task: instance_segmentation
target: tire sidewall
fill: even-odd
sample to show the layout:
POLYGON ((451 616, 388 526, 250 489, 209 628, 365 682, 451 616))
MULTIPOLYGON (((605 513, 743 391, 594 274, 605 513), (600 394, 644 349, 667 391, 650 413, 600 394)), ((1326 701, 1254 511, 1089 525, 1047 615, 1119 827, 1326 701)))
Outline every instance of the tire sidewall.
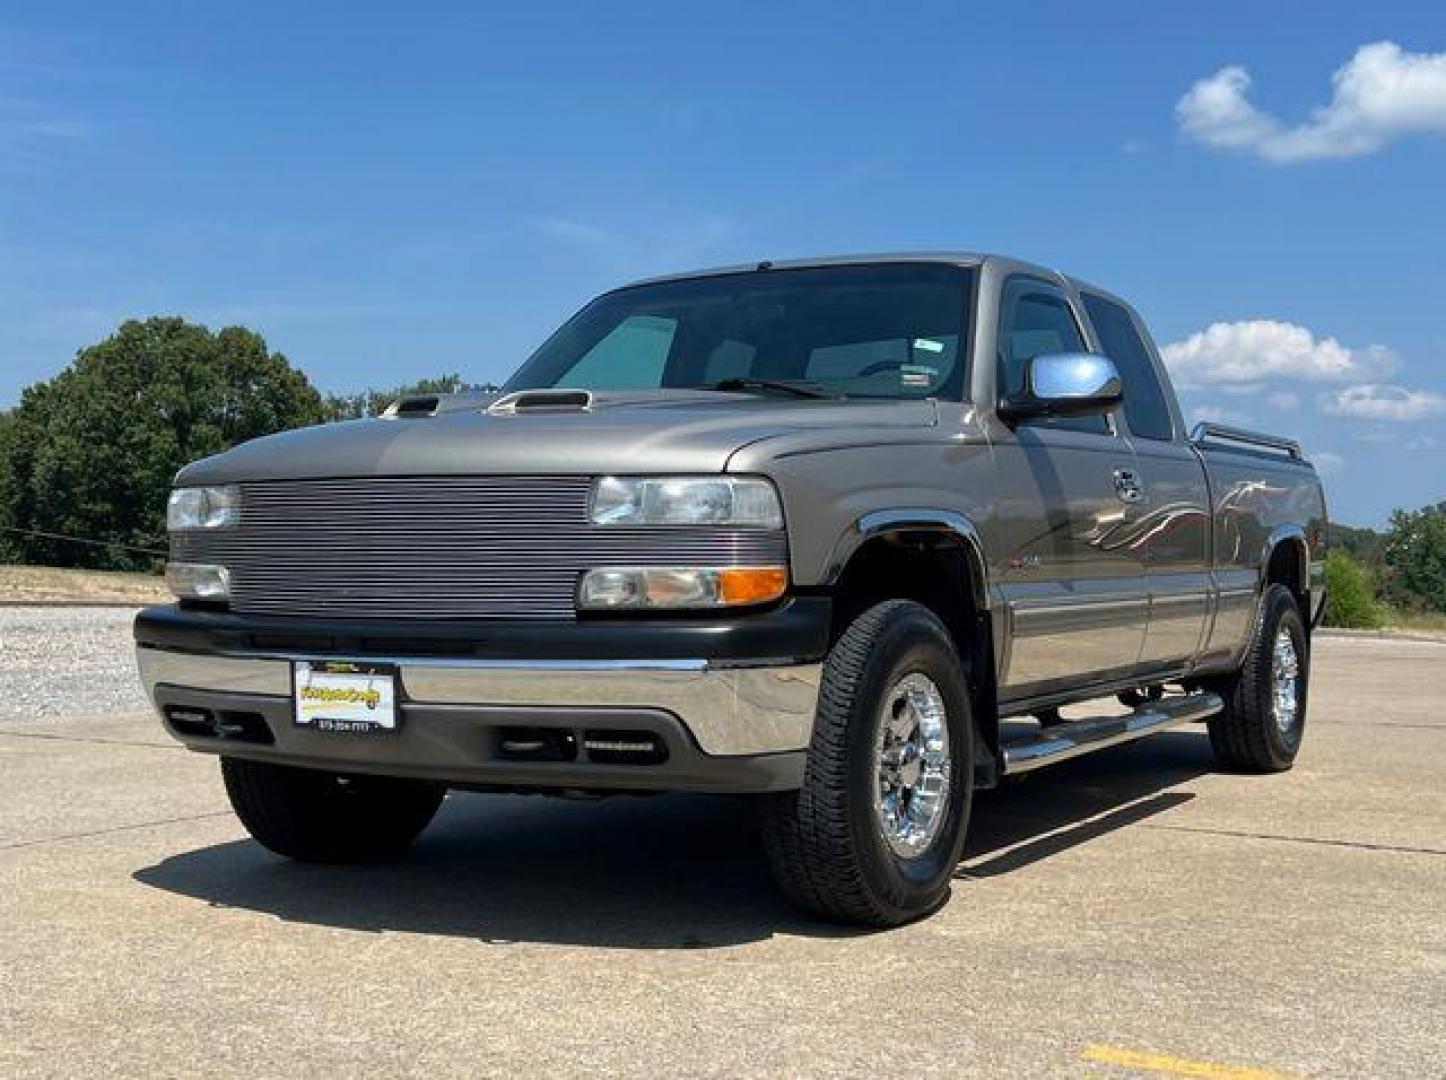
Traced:
POLYGON ((854 694, 848 746, 849 824, 868 879, 880 887, 882 901, 893 907, 922 913, 943 900, 959 859, 967 826, 973 783, 973 729, 968 690, 959 659, 943 625, 925 608, 910 605, 890 620, 871 652, 854 694), (879 733, 882 698, 904 675, 919 673, 933 681, 944 699, 951 760, 950 792, 945 821, 930 847, 917 857, 906 859, 892 851, 879 828, 873 801, 875 783, 874 752, 879 733))
POLYGON ((1257 647, 1262 651, 1257 663, 1263 676, 1258 680, 1256 705, 1272 755, 1284 764, 1293 761, 1302 743, 1306 724, 1309 682, 1309 639, 1300 610, 1293 595, 1282 587, 1274 587, 1268 596, 1257 647), (1288 732, 1283 732, 1275 720, 1273 708, 1273 656, 1275 639, 1280 629, 1285 629, 1291 636, 1297 654, 1296 720, 1288 732))

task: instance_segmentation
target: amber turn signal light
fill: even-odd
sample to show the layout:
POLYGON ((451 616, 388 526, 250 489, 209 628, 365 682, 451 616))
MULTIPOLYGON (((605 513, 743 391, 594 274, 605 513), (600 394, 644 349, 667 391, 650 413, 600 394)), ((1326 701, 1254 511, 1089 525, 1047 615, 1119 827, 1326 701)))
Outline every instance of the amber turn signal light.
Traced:
POLYGON ((788 581, 787 567, 781 566, 756 567, 621 567, 601 568, 587 572, 579 584, 578 607, 585 610, 654 609, 698 609, 762 604, 777 599, 786 592, 788 581))
POLYGON ((718 596, 721 603, 729 605, 739 605, 765 603, 783 596, 787 586, 787 571, 782 566, 730 568, 720 570, 718 581, 718 596))

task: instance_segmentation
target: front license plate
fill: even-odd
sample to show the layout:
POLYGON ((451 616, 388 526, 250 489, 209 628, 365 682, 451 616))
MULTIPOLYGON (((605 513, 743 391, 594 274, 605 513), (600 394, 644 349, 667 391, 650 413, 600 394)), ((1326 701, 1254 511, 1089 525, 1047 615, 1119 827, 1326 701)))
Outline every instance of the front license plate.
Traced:
POLYGON ((294 716, 296 724, 319 731, 343 733, 372 733, 396 730, 398 722, 396 699, 396 672, 393 666, 353 662, 295 662, 293 666, 294 716))

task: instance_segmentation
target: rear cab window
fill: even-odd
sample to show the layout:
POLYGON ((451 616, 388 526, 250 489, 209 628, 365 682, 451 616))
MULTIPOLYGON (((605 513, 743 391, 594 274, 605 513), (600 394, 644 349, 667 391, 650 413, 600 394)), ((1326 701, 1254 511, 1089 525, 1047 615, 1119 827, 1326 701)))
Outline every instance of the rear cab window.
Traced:
POLYGON ((1174 423, 1167 396, 1151 354, 1130 312, 1123 306, 1102 296, 1086 292, 1081 294, 1087 314, 1099 340, 1103 354, 1112 360, 1119 371, 1123 386, 1125 419, 1132 435, 1148 439, 1168 441, 1174 439, 1174 423))

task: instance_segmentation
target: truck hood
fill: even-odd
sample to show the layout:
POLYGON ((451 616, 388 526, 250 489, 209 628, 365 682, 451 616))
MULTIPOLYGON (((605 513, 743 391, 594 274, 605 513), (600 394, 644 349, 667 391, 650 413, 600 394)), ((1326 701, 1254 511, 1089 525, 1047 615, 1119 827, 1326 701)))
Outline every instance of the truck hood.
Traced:
POLYGON ((743 446, 768 438, 816 429, 844 430, 865 437, 870 430, 931 427, 938 419, 932 401, 794 400, 733 393, 688 391, 596 392, 587 408, 506 412, 488 410, 489 399, 443 398, 435 414, 375 418, 317 426, 259 438, 185 467, 176 478, 182 484, 208 484, 266 480, 419 475, 545 475, 665 472, 705 474, 725 471, 730 456, 743 446))

